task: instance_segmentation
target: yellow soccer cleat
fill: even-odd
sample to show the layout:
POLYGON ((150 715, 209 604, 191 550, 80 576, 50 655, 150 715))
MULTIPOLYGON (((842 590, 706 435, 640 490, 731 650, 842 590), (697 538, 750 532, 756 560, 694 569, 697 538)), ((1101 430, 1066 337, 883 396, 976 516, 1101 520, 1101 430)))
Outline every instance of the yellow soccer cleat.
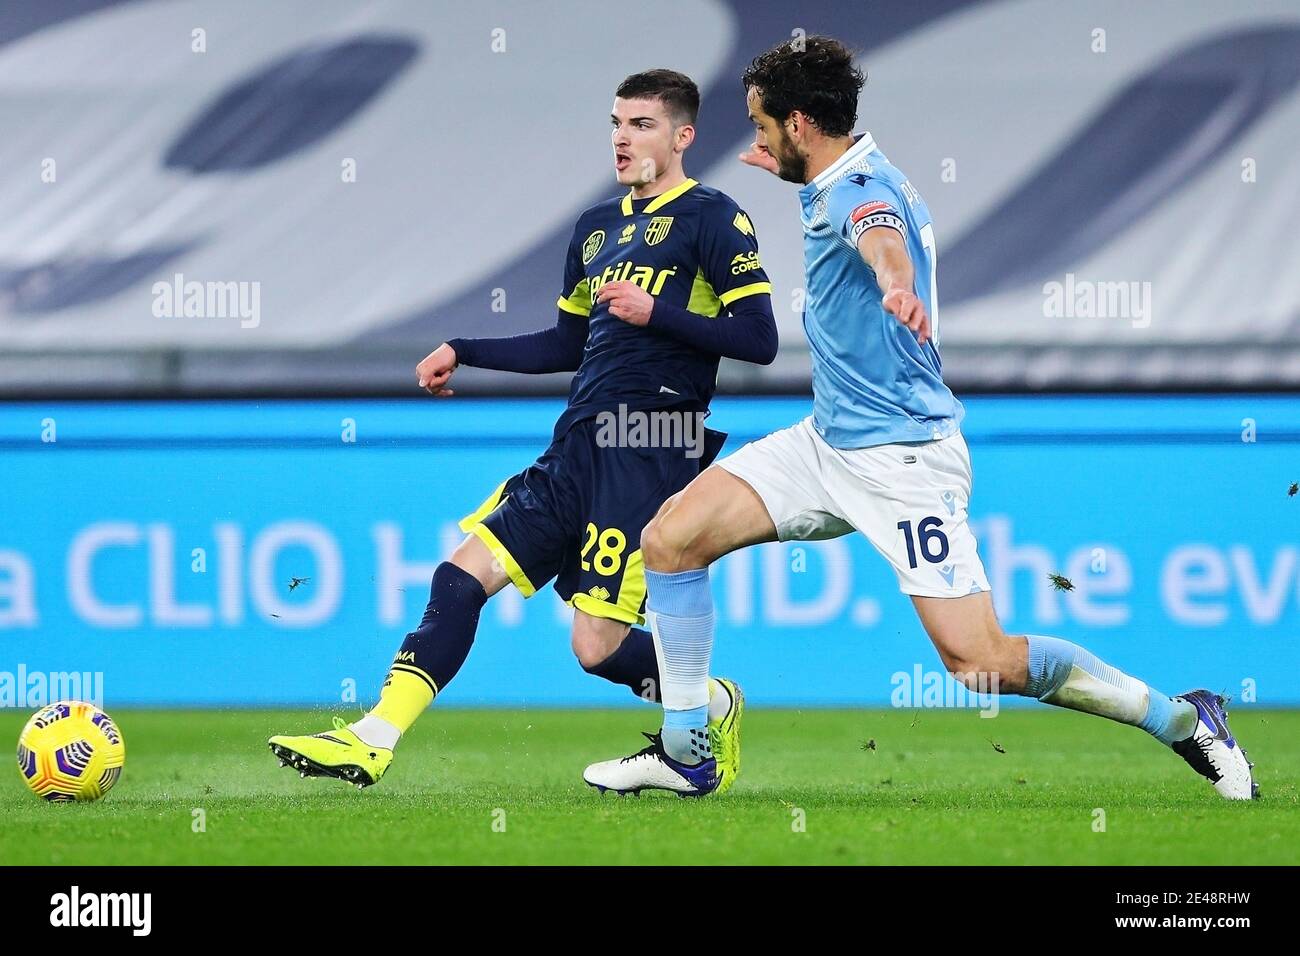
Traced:
POLYGON ((729 790, 740 770, 740 728, 744 706, 744 696, 739 686, 727 678, 713 678, 731 698, 731 706, 724 716, 717 720, 710 719, 708 725, 710 746, 717 763, 717 787, 714 793, 721 794, 729 790))
POLYGON ((336 716, 333 720, 335 730, 313 735, 297 736, 277 735, 270 738, 268 744, 283 766, 290 766, 299 771, 302 777, 315 776, 334 777, 355 785, 360 789, 377 783, 388 769, 393 757, 392 750, 367 745, 352 731, 344 720, 336 716))

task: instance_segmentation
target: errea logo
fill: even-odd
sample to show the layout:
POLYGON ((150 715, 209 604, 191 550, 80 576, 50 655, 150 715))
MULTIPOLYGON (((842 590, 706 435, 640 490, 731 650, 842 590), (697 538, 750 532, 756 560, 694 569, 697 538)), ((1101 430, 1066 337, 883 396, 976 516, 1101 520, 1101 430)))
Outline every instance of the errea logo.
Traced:
POLYGON ((733 259, 731 263, 731 274, 738 275, 762 268, 761 263, 755 250, 751 250, 747 252, 737 254, 733 259))
POLYGON ((733 221, 735 228, 745 235, 752 236, 755 234, 752 223, 748 217, 744 212, 738 212, 733 221))

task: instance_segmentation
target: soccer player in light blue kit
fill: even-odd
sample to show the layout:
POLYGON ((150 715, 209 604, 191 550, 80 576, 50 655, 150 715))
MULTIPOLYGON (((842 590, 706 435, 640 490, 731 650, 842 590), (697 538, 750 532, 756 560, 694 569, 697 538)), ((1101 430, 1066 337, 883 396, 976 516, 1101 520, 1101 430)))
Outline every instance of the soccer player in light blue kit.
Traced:
POLYGON ((1177 752, 1226 799, 1250 799, 1258 794, 1247 756, 1230 734, 1223 698, 1203 689, 1171 698, 1098 659, 1082 647, 1055 637, 1006 635, 1001 629, 967 518, 972 468, 960 427, 964 409, 941 378, 934 236, 929 210, 917 192, 866 134, 851 135, 863 76, 843 44, 825 37, 810 37, 776 47, 756 58, 742 77, 757 138, 742 160, 800 184, 807 295, 804 324, 812 355, 814 408, 811 418, 752 443, 714 464, 668 501, 641 534, 650 616, 660 667, 664 725, 648 747, 628 758, 592 764, 583 775, 590 785, 623 792, 654 788, 701 796, 717 787, 707 731, 708 677, 714 622, 707 566, 732 550, 765 541, 814 540, 860 531, 891 564, 948 671, 973 689, 1021 695, 1140 727, 1177 752))

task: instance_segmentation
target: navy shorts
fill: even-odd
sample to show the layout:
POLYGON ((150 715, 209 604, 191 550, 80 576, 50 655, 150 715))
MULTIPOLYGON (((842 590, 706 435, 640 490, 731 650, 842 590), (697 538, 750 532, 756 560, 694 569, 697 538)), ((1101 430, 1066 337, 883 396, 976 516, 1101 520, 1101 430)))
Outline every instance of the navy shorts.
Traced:
POLYGON ((692 458, 683 447, 629 447, 599 443, 596 418, 575 423, 528 468, 498 485, 476 511, 461 520, 460 529, 482 540, 525 598, 554 577, 556 592, 570 605, 591 615, 638 625, 644 621, 646 589, 640 546, 641 531, 668 498, 680 491, 714 459, 726 438, 725 434, 705 428, 699 454, 692 458))

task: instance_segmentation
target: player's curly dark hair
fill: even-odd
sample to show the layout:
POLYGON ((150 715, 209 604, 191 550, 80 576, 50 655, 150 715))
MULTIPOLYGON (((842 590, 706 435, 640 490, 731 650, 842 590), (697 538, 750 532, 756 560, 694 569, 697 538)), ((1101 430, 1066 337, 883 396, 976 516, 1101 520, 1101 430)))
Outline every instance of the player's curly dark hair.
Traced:
POLYGON ((624 99, 645 98, 659 98, 676 126, 695 125, 700 102, 700 94, 697 86, 691 78, 679 72, 666 69, 654 69, 627 76, 616 90, 616 96, 624 99))
POLYGON ((851 133, 857 116, 858 96, 867 76, 853 65, 853 51, 839 41, 825 36, 809 36, 790 40, 768 50, 756 57, 742 75, 742 82, 746 90, 755 89, 767 114, 782 122, 796 109, 813 122, 827 136, 845 136, 851 133))

